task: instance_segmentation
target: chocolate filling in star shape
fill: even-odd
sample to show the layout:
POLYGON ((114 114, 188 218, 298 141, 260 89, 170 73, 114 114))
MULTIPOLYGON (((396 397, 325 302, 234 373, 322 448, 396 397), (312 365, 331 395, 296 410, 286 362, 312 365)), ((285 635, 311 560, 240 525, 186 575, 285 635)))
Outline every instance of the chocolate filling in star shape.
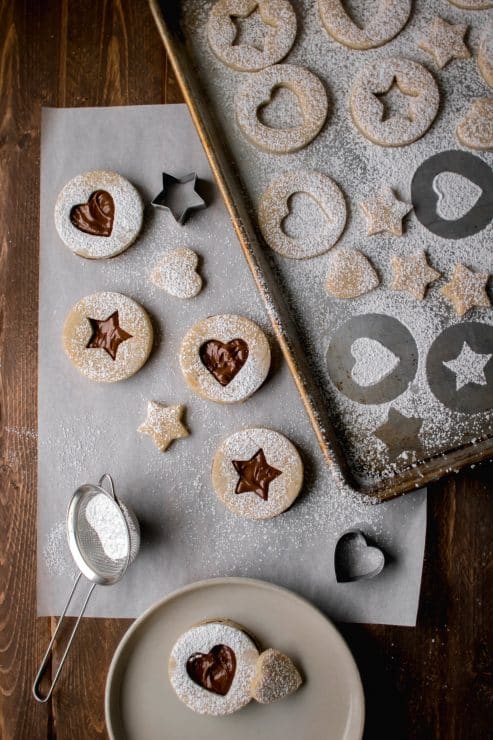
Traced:
POLYGON ((243 461, 233 460, 232 463, 239 476, 235 491, 236 494, 252 492, 265 501, 268 501, 269 487, 271 482, 282 474, 282 472, 268 464, 262 449, 260 449, 249 460, 243 461))
POLYGON ((114 362, 116 360, 118 349, 121 343, 133 337, 119 325, 119 320, 118 309, 113 313, 105 321, 87 317, 93 332, 86 346, 87 349, 97 348, 104 349, 114 362))

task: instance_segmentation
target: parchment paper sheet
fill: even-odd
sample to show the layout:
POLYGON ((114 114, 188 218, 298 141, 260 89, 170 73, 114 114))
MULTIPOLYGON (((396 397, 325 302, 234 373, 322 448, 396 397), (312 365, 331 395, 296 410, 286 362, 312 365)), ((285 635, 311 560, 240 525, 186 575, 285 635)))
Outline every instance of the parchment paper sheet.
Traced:
POLYGON ((133 617, 177 586, 207 577, 237 575, 262 578, 291 588, 314 602, 335 620, 414 625, 419 598, 426 523, 426 492, 418 492, 379 506, 370 506, 352 492, 337 489, 324 463, 290 373, 274 345, 273 371, 262 389, 242 405, 223 406, 197 398, 185 385, 177 360, 181 339, 188 328, 205 315, 232 311, 253 318, 271 335, 269 323, 185 105, 153 106, 43 110, 42 126, 39 352, 38 602, 39 615, 60 614, 75 573, 64 531, 66 511, 72 492, 83 482, 96 482, 105 470, 113 474, 119 496, 133 508, 142 526, 142 547, 138 558, 119 585, 96 589, 87 613, 92 616, 133 617), (288 435, 300 449, 307 467, 305 489, 291 510, 268 522, 251 522, 235 517, 220 504, 212 490, 210 471, 213 455, 222 438, 241 427, 262 425, 274 428, 288 435), (147 364, 132 379, 112 385, 93 384, 78 373, 62 350, 61 333, 66 313, 80 297, 99 290, 117 290, 139 301, 150 312, 156 332, 156 346, 147 364), (126 252, 111 261, 89 261, 74 256, 61 242, 54 227, 53 210, 58 192, 71 177, 91 169, 116 170, 136 185, 147 204, 143 236, 126 252), (358 525, 377 540, 389 558, 383 573, 374 580, 342 585, 335 581, 333 560, 335 544, 342 532, 358 525), (165 250, 187 245, 199 253, 205 286, 197 298, 183 302, 153 287, 147 276, 165 250), (197 170, 209 208, 196 214, 181 228, 168 213, 147 205, 160 190, 162 170, 178 176, 197 170), (186 421, 192 436, 175 442, 166 453, 159 453, 150 440, 135 432, 146 413, 147 400, 187 404, 186 421))

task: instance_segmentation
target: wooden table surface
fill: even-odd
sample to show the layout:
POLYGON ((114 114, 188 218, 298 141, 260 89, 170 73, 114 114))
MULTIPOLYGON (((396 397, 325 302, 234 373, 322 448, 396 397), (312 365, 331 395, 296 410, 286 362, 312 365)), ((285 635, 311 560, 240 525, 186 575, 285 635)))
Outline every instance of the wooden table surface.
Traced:
MULTIPOLYGON (((36 618, 36 401, 40 106, 93 106, 179 102, 181 98, 145 0, 0 0, 0 409, 1 415, 0 554, 0 740, 55 738, 73 740, 106 737, 103 712, 104 683, 111 656, 130 622, 126 620, 85 620, 59 689, 48 704, 40 707, 30 696, 33 677, 56 621, 36 618)), ((493 521, 493 468, 490 464, 452 478, 430 487, 426 557, 417 629, 376 626, 341 626, 362 672, 367 701, 367 738, 374 740, 425 740, 429 738, 480 740, 493 737, 493 578, 492 541, 493 521)))

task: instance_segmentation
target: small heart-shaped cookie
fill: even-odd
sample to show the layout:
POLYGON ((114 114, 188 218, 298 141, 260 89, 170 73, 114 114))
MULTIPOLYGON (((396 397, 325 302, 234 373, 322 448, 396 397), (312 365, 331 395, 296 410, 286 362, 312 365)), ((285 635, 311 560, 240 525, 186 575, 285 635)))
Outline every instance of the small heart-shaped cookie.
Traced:
POLYGON ((459 123, 456 132, 459 142, 465 146, 477 150, 489 150, 493 149, 493 98, 481 98, 474 101, 467 110, 465 115, 459 123))
POLYGON ((81 231, 91 235, 98 236, 109 237, 112 232, 115 208, 112 196, 106 190, 95 190, 91 195, 86 203, 76 205, 71 209, 70 218, 72 224, 81 231))
POLYGON ((252 682, 251 693, 253 699, 262 704, 268 704, 284 698, 296 692, 302 684, 302 679, 299 672, 291 659, 276 649, 269 649, 261 653, 257 661, 255 675, 252 682))
POLYGON ((183 299, 188 299, 196 296, 200 291, 202 287, 202 279, 198 273, 197 268, 199 259, 197 254, 192 250, 188 248, 181 248, 168 252, 154 268, 150 276, 151 282, 171 295, 183 299))
POLYGON ((226 343, 216 340, 210 340, 204 343, 200 348, 200 358, 203 364, 207 369, 222 386, 227 386, 235 377, 244 365, 248 358, 249 350, 247 343, 242 338, 236 338, 226 343))
POLYGON ((379 278, 373 266, 367 257, 357 249, 340 248, 333 251, 328 258, 329 269, 326 281, 326 289, 329 294, 339 299, 352 299, 371 291, 379 285, 379 278))
POLYGON ((187 659, 186 670, 188 675, 193 682, 210 692, 224 696, 228 693, 234 678, 236 670, 236 657, 234 651, 228 646, 221 644, 212 647, 208 654, 195 653, 187 659))
POLYGON ((376 576, 383 570, 385 563, 385 556, 379 548, 369 545, 365 536, 360 530, 349 530, 342 535, 337 543, 334 556, 336 580, 340 583, 369 579, 376 576))

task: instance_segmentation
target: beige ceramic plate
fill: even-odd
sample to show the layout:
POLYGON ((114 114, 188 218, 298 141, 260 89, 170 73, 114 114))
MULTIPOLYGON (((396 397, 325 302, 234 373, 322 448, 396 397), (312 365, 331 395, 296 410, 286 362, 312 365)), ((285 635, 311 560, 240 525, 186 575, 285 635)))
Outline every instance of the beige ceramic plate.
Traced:
POLYGON ((116 740, 256 740, 262 737, 274 740, 361 740, 364 722, 364 698, 359 674, 349 649, 332 624, 312 605, 285 589, 260 581, 237 578, 220 578, 196 583, 174 592, 146 612, 134 623, 121 642, 112 661, 106 687, 106 717, 110 738, 116 740), (258 638, 263 647, 275 647, 291 656, 304 675, 305 685, 292 697, 268 706, 251 703, 234 715, 218 718, 196 715, 177 699, 170 684, 167 672, 168 658, 175 640, 189 626, 204 618, 227 617, 242 624, 258 638))

